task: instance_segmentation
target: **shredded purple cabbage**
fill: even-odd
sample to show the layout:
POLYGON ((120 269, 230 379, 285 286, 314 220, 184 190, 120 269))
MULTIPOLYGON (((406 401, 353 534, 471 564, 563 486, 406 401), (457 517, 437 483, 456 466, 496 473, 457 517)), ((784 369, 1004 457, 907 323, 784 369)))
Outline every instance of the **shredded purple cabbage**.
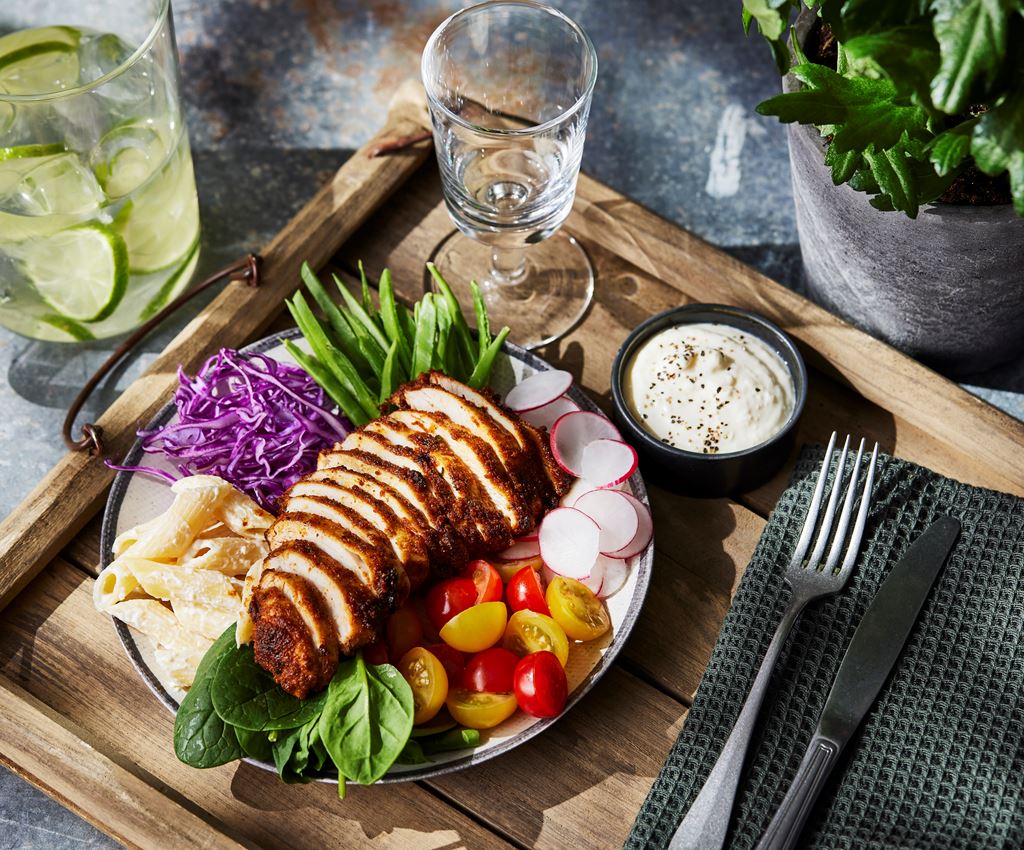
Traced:
MULTIPOLYGON (((178 421, 160 428, 138 431, 145 453, 160 453, 173 460, 180 475, 205 474, 218 475, 245 492, 267 510, 274 510, 281 494, 302 476, 315 469, 318 452, 342 440, 352 429, 347 420, 332 413, 332 404, 312 378, 300 368, 274 360, 262 354, 241 355, 225 348, 208 360, 193 379, 178 368, 179 387, 175 395, 178 421)), ((108 463, 111 468, 155 475, 170 481, 177 480, 171 473, 148 466, 121 466, 108 463)))

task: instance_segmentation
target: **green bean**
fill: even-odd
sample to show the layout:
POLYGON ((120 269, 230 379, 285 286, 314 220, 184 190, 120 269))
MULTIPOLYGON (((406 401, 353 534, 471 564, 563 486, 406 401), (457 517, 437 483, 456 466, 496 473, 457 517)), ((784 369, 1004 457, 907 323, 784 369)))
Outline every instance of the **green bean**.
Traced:
POLYGON ((474 389, 481 389, 486 385, 495 359, 511 329, 506 326, 502 328, 486 349, 478 361, 472 374, 466 383, 474 389))
POLYGON ((286 302, 304 337, 308 340, 315 355, 334 375, 352 395, 371 420, 379 415, 379 408, 372 394, 350 359, 330 342, 321 326, 310 309, 301 292, 296 292, 291 302, 286 302))
POLYGON ((387 335, 393 344, 397 341, 398 347, 397 354, 402 371, 407 375, 411 367, 411 344, 402 326, 395 298, 391 274, 389 269, 384 269, 379 282, 378 293, 380 304, 380 315, 387 335))
MULTIPOLYGON (((450 341, 450 333, 454 324, 450 315, 443 302, 436 309, 437 321, 437 332, 432 361, 432 367, 446 372, 447 360, 447 353, 450 341)), ((454 341, 451 341, 454 348, 454 341)))
POLYGON ((413 351, 413 365, 410 378, 414 379, 423 373, 430 370, 433 358, 435 335, 437 324, 437 312, 434 302, 433 293, 426 293, 418 304, 418 313, 413 351))
POLYGON ((349 291, 342 281, 337 276, 333 275, 334 282, 340 291, 348 311, 345 315, 354 329, 356 322, 360 323, 380 348, 382 358, 389 347, 389 343, 378 325, 367 313, 359 302, 349 291))
POLYGON ((367 314, 372 318, 376 319, 377 312, 374 306, 369 283, 362 261, 358 260, 358 269, 360 274, 362 305, 367 314))
POLYGON ((308 263, 303 263, 300 274, 302 278, 317 304, 324 313, 334 334, 334 344, 354 363, 361 374, 369 374, 371 370, 368 362, 360 351, 357 339, 338 306, 330 297, 308 263))
POLYGON ((450 286, 437 269, 434 264, 428 262, 427 267, 435 282, 452 318, 457 342, 460 347, 468 373, 478 358, 474 352, 476 348, 473 344, 469 327, 458 301, 450 286))
POLYGON ((362 409, 351 395, 315 357, 303 351, 291 340, 285 339, 282 344, 302 369, 310 375, 314 380, 338 406, 342 413, 355 424, 360 425, 367 421, 362 409))
POLYGON ((477 326, 478 346, 477 360, 482 357, 491 341, 489 320, 487 312, 478 283, 474 280, 470 283, 471 287, 477 326))
POLYGON ((381 388, 379 396, 379 402, 383 405, 386 400, 394 393, 397 385, 396 376, 398 343, 397 338, 392 344, 385 359, 381 379, 381 388))

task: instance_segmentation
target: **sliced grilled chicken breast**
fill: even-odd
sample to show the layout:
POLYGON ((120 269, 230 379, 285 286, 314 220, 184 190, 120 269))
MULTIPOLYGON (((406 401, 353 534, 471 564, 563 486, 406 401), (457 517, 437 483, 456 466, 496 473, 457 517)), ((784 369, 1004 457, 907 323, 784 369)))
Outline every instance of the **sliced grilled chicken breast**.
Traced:
POLYGON ((257 663, 269 670, 284 690, 301 699, 326 686, 336 669, 339 649, 335 627, 321 596, 307 580, 297 575, 270 570, 261 582, 260 591, 254 596, 251 614, 254 625, 254 647, 257 663))

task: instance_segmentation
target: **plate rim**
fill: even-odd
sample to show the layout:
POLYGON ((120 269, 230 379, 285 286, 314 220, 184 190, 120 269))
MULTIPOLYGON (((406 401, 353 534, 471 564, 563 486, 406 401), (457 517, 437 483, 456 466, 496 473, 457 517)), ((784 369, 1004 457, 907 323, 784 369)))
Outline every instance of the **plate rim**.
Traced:
MULTIPOLYGON (((464 756, 442 763, 386 775, 373 784, 392 784, 428 779, 459 771, 502 755, 536 737, 562 718, 589 692, 611 667, 631 635, 649 592, 653 561, 654 536, 638 558, 636 588, 623 620, 604 653, 569 698, 563 711, 557 717, 540 719, 506 741, 479 752, 476 747, 464 756)), ((115 477, 104 509, 100 538, 101 570, 111 562, 117 522, 132 477, 138 473, 122 470, 115 477)), ((153 694, 173 715, 180 705, 165 688, 145 661, 129 628, 125 623, 111 616, 118 637, 132 665, 153 694)), ((501 351, 539 372, 556 368, 535 353, 505 340, 501 351)), ((238 350, 242 354, 260 353, 278 346, 282 340, 295 338, 302 335, 297 327, 271 334, 238 350)), ((575 381, 569 391, 570 398, 585 410, 605 415, 575 381)), ((150 429, 165 425, 177 411, 173 400, 165 404, 144 427, 150 429)), ((646 486, 638 469, 628 480, 633 494, 650 509, 650 504, 646 486)), ((137 465, 144 456, 141 439, 137 437, 122 462, 126 466, 137 465)), ((246 756, 240 760, 262 769, 277 773, 273 764, 246 756)), ((338 778, 332 774, 314 777, 316 783, 337 784, 338 778)))

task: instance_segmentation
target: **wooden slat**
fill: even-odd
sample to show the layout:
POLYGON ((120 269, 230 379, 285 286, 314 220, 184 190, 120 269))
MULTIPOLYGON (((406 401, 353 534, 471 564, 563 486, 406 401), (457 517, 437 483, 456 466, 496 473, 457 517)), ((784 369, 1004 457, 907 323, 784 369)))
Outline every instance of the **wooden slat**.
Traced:
POLYGON ((128 847, 143 848, 157 846, 211 850, 241 850, 245 846, 226 835, 220 829, 165 796, 162 789, 155 787, 105 754, 99 746, 89 742, 89 735, 5 677, 0 675, 0 761, 99 828, 103 829, 128 847), (91 790, 89 805, 80 804, 79 790, 85 786, 91 790))
MULTIPOLYGON (((127 809, 154 805, 152 824, 136 813, 132 828, 144 831, 137 843, 146 848, 178 847, 177 842, 164 840, 167 826, 175 827, 179 800, 186 800, 203 817, 220 823, 230 838, 268 848, 413 848, 427 850, 466 848, 508 848, 505 842, 415 784, 371 788, 351 787, 347 800, 339 802, 334 788, 326 785, 283 785, 274 774, 240 763, 198 772, 176 760, 172 747, 173 718, 149 691, 128 662, 109 620, 92 609, 91 579, 72 566, 57 560, 0 615, 0 672, 71 723, 76 724, 95 745, 97 771, 113 759, 131 766, 131 772, 152 776, 149 784, 160 788, 165 805, 132 794, 123 798, 127 809)), ((68 787, 62 801, 82 811, 97 811, 97 826, 116 836, 130 824, 118 812, 104 808, 107 792, 94 781, 68 787)), ((48 750, 49 771, 61 770, 62 750, 48 750)), ((30 743, 36 751, 46 751, 46 738, 30 743)), ((89 769, 86 749, 82 769, 89 769)))
MULTIPOLYGON (((299 266, 305 260, 318 267, 421 163, 427 152, 425 148, 410 149, 391 156, 369 159, 365 152, 380 140, 413 133, 423 122, 422 106, 417 99, 406 96, 396 98, 383 131, 356 153, 262 252, 261 284, 257 289, 233 282, 177 336, 139 379, 98 419, 110 456, 122 457, 133 440, 138 424, 151 418, 174 390, 178 365, 192 371, 219 347, 239 345, 261 331, 280 311, 282 300, 297 286, 299 266)), ((83 453, 68 453, 0 526, 0 609, 48 562, 99 508, 114 474, 98 459, 83 453)))

